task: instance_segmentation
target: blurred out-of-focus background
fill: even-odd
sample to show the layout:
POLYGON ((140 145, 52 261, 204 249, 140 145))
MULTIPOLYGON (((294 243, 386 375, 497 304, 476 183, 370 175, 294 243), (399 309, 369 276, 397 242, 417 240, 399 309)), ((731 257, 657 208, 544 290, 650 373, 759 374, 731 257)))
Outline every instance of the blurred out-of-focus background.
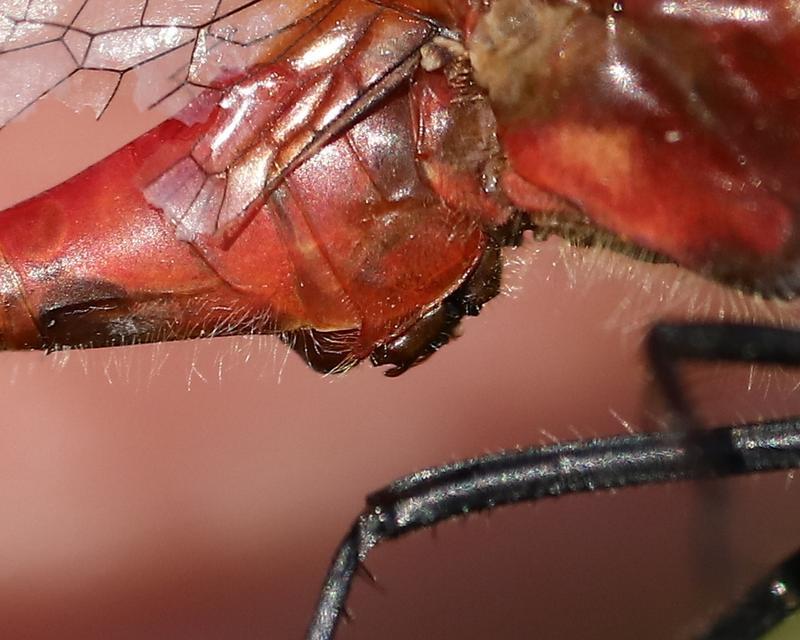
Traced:
MULTIPOLYGON (((504 448, 658 427, 658 414, 641 354, 641 340, 650 322, 663 317, 758 317, 790 324, 797 311, 790 306, 749 301, 669 266, 654 267, 602 252, 571 250, 556 241, 509 252, 505 295, 463 325, 463 336, 421 366, 394 380, 365 364, 343 376, 323 377, 311 371, 273 337, 239 338, 56 354, 0 353, 0 637, 11 640, 274 639, 301 638, 332 551, 362 506, 365 494, 410 471, 504 448)), ((341 640, 430 638, 445 639, 690 638, 752 581, 800 545, 800 486, 787 473, 722 482, 704 490, 688 484, 571 497, 467 517, 377 549, 367 563, 379 584, 358 581, 350 605, 355 620, 342 629, 341 640), (719 561, 706 553, 717 538, 728 570, 710 576, 704 570, 719 561)), ((159 121, 158 114, 141 114, 122 96, 99 124, 52 101, 0 134, 0 209, 54 185, 159 121)), ((798 412, 798 373, 706 365, 686 371, 691 391, 710 423, 735 422, 798 412)))

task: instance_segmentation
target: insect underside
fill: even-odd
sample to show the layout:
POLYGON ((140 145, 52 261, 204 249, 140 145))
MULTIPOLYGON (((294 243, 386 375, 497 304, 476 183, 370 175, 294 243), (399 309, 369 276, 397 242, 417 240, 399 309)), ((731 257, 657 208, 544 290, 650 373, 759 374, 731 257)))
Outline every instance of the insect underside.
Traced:
MULTIPOLYGON (((8 208, 0 217, 0 346, 8 350, 98 347, 235 334, 277 333, 317 371, 339 373, 368 358, 393 377, 424 361, 456 336, 461 318, 475 314, 502 289, 504 248, 558 236, 579 247, 605 247, 647 263, 670 262, 757 296, 794 298, 798 287, 800 169, 800 31, 794 9, 751 0, 734 9, 721 2, 650 5, 580 1, 501 0, 467 3, 398 1, 184 3, 167 11, 154 1, 108 18, 103 2, 0 2, 0 79, 0 137, 23 121, 21 116, 77 78, 111 74, 111 89, 93 92, 97 117, 110 118, 125 80, 146 65, 163 63, 168 78, 137 86, 151 105, 190 92, 189 102, 164 122, 62 184, 8 208)), ((795 468, 800 464, 798 425, 788 420, 703 430, 676 368, 685 360, 795 366, 800 360, 796 333, 786 328, 708 324, 658 325, 646 343, 658 390, 671 414, 673 431, 564 443, 468 460, 410 475, 373 494, 343 542, 328 575, 308 637, 320 640, 334 636, 354 574, 376 544, 466 513, 568 493, 795 468)), ((796 606, 791 584, 776 599, 786 612, 796 606)))

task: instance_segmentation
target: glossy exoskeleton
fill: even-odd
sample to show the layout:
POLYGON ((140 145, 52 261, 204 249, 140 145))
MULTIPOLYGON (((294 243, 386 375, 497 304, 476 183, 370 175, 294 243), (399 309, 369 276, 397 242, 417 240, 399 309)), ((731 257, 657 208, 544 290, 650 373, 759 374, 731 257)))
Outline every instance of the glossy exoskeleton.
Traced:
MULTIPOLYGON (((0 220, 0 342, 5 349, 62 349, 247 333, 278 333, 321 372, 341 371, 366 358, 398 375, 447 344, 463 315, 474 315, 499 291, 503 246, 518 243, 526 230, 539 240, 555 234, 579 245, 603 244, 645 260, 673 262, 752 294, 793 298, 798 288, 800 185, 800 18, 794 6, 760 0, 669 3, 548 0, 360 0, 221 3, 167 19, 145 1, 126 23, 108 24, 89 0, 62 3, 8 2, 0 4, 0 73, 0 119, 10 125, 43 96, 83 73, 110 73, 111 87, 95 96, 100 116, 125 76, 178 50, 188 54, 185 64, 155 101, 189 90, 189 104, 167 121, 68 181, 4 211, 0 220), (45 53, 38 73, 11 73, 36 51, 45 53)), ((700 429, 674 368, 684 358, 798 365, 798 337, 792 331, 761 326, 662 325, 651 334, 649 354, 676 431, 569 444, 460 463, 408 477, 374 495, 335 559, 308 637, 332 637, 355 569, 375 543, 465 512, 567 492, 798 467, 798 426, 793 420, 710 431, 700 429)))

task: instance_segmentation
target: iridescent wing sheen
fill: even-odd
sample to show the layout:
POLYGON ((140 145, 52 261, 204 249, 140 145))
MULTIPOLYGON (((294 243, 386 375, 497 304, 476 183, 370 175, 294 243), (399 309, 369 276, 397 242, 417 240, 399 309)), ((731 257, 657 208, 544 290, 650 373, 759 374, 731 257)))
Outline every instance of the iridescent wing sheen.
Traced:
POLYGON ((139 93, 143 109, 184 90, 216 89, 181 117, 193 121, 213 117, 215 122, 189 155, 151 185, 147 199, 173 219, 186 240, 202 235, 238 235, 245 221, 254 215, 262 198, 287 174, 404 80, 414 67, 420 46, 434 34, 424 20, 398 19, 398 14, 369 2, 284 2, 265 0, 203 6, 148 2, 133 3, 124 11, 108 12, 101 3, 90 0, 60 4, 32 0, 2 9, 0 72, 6 80, 0 100, 0 125, 30 108, 39 98, 62 89, 97 81, 93 106, 98 118, 109 104, 126 74, 158 64, 172 64, 175 69, 164 78, 150 73, 139 93))
POLYGON ((186 239, 217 235, 222 242, 234 239, 268 196, 291 171, 323 147, 381 101, 412 74, 418 62, 420 47, 434 36, 434 31, 426 21, 405 18, 396 12, 369 2, 352 2, 335 4, 328 12, 315 15, 313 29, 299 36, 278 58, 250 67, 246 75, 224 91, 219 108, 212 112, 213 123, 190 154, 147 189, 147 199, 173 219, 186 239))
MULTIPOLYGON (((399 245, 387 221, 403 219, 411 226, 402 228, 428 259, 459 245, 455 268, 429 267, 448 276, 395 313, 389 334, 432 308, 463 281, 487 237, 476 238, 468 228, 503 223, 511 205, 532 215, 542 237, 552 228, 567 236, 572 224, 593 238, 598 229, 696 270, 768 294, 794 295, 798 288, 800 168, 800 19, 791 5, 754 0, 739 2, 643 2, 496 0, 490 3, 455 3, 442 0, 217 3, 182 9, 168 3, 131 2, 117 15, 102 15, 102 5, 88 0, 58 4, 16 0, 3 6, 1 66, 11 80, 1 92, 6 118, 14 118, 44 96, 89 73, 111 74, 112 87, 93 104, 99 114, 113 97, 121 78, 180 53, 184 58, 167 76, 172 86, 145 82, 152 103, 188 90, 202 92, 173 120, 194 133, 165 163, 140 171, 130 197, 166 218, 177 241, 190 246, 228 287, 251 294, 295 290, 277 305, 288 325, 347 330, 365 326, 363 308, 395 308, 405 285, 380 294, 355 296, 349 285, 360 279, 405 281, 389 274, 402 263, 372 249, 399 245), (420 65, 422 48, 438 35, 457 36, 448 43, 466 69, 420 65), (411 158, 402 175, 416 175, 413 189, 386 188, 397 173, 392 158, 404 154, 411 158), (45 52, 52 64, 20 74, 15 55, 45 52), (423 211, 433 221, 458 227, 455 240, 433 222, 424 234, 423 211), (487 99, 483 120, 462 105, 487 99), (343 182, 353 186, 347 198, 339 198, 343 182), (265 286, 270 277, 288 273, 292 276, 265 286), (429 133, 435 138, 432 153, 424 144, 429 133)), ((414 288, 426 277, 414 272, 414 288)))
MULTIPOLYGON (((171 0, 132 0, 110 3, 99 0, 4 0, 0 5, 0 72, 4 80, 0 87, 0 125, 4 125, 34 105, 39 98, 53 93, 69 104, 80 93, 76 108, 91 107, 99 117, 112 101, 124 78, 136 75, 141 109, 147 108, 184 89, 214 87, 243 72, 257 62, 274 59, 304 33, 308 32, 330 8, 331 1, 282 2, 275 0, 210 0, 188 3, 171 0)), ((197 92, 188 91, 183 97, 183 104, 197 92)))
MULTIPOLYGON (((172 87, 159 87, 157 102, 187 89, 200 92, 175 117, 65 184, 6 212, 0 240, 10 273, 16 272, 20 285, 9 285, 7 306, 33 310, 24 330, 6 329, 7 335, 27 336, 7 343, 28 346, 117 343, 121 341, 165 339, 159 325, 179 326, 173 337, 257 331, 289 331, 300 328, 357 333, 344 352, 349 362, 366 357, 376 346, 403 332, 460 286, 479 258, 486 242, 474 214, 448 207, 416 168, 419 112, 408 81, 418 68, 421 48, 439 32, 437 26, 414 11, 365 0, 320 3, 263 1, 209 7, 205 13, 179 12, 171 19, 152 2, 137 4, 122 16, 85 22, 91 10, 103 8, 88 1, 55 9, 32 2, 5 9, 4 49, 0 56, 10 71, 17 56, 66 54, 66 61, 31 90, 5 90, 8 117, 16 118, 43 96, 54 93, 86 73, 103 72, 114 78, 110 94, 101 94, 100 115, 124 78, 181 53, 182 65, 170 59, 172 87), (105 300, 111 295, 132 332, 115 340, 106 315, 88 332, 90 315, 81 315, 82 326, 50 334, 42 326, 64 325, 52 318, 97 301, 92 291, 105 300), (24 228, 46 218, 40 225, 52 246, 41 259, 31 251, 24 228), (53 256, 58 256, 58 278, 52 275, 53 256), (74 39, 83 38, 81 51, 76 53, 74 39), (141 238, 136 249, 128 238, 141 238)), ((446 105, 453 96, 445 97, 436 135, 453 127, 446 105)), ((431 87, 426 105, 442 92, 431 87)), ((25 74, 16 74, 15 83, 25 84, 25 74)))
MULTIPOLYGON (((121 5, 85 0, 56 3, 27 0, 2 7, 0 38, 0 73, 5 79, 0 96, 0 126, 27 111, 42 97, 53 94, 76 107, 89 106, 99 118, 112 101, 126 75, 136 75, 138 105, 144 110, 178 95, 172 110, 206 90, 202 106, 194 106, 183 118, 195 120, 206 118, 220 99, 241 103, 232 87, 245 80, 257 65, 269 65, 307 36, 318 53, 335 41, 335 36, 312 35, 334 8, 330 2, 278 2, 270 0, 191 3, 137 1, 121 5)), ((247 103, 248 112, 235 111, 236 122, 221 122, 193 154, 201 159, 179 164, 150 190, 155 206, 168 206, 168 213, 187 235, 240 218, 265 186, 273 145, 254 149, 253 139, 269 121, 271 105, 247 103), (194 189, 199 180, 205 186, 196 204, 215 216, 211 221, 181 206, 174 193, 194 189), (213 211, 215 199, 219 199, 217 211, 213 211)), ((286 102, 290 97, 279 82, 267 90, 286 102)), ((349 33, 338 34, 347 44, 354 35, 352 25, 349 33)), ((265 98, 263 90, 253 97, 257 103, 265 98)), ((258 81, 249 83, 243 90, 256 88, 258 81)), ((295 119, 302 120, 303 114, 294 113, 295 119)))

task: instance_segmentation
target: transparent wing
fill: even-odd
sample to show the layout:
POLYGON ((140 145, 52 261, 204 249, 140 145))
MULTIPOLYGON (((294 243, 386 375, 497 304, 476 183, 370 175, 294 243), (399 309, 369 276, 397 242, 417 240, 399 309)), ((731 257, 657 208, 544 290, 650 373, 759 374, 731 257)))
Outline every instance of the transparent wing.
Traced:
POLYGON ((96 0, 65 0, 57 4, 39 0, 16 1, 3 5, 0 44, 0 75, 10 78, 0 91, 0 126, 25 113, 42 97, 53 94, 76 109, 88 107, 100 118, 129 74, 137 76, 136 103, 142 110, 175 98, 173 112, 193 98, 199 98, 179 116, 186 124, 210 123, 190 153, 149 185, 144 197, 175 223, 180 238, 194 242, 209 238, 216 244, 231 242, 258 212, 265 198, 293 168, 316 152, 412 73, 420 48, 435 32, 429 22, 367 0, 350 0, 346 2, 265 0, 190 4, 169 0, 132 0, 118 7, 96 0))
POLYGON ((311 26, 314 15, 326 9, 328 1, 232 0, 200 0, 188 3, 177 0, 130 0, 120 3, 109 3, 102 0, 0 0, 0 126, 4 126, 32 107, 43 96, 54 95, 76 109, 91 108, 99 118, 112 102, 123 80, 132 75, 137 76, 136 100, 143 110, 184 91, 181 104, 185 104, 200 89, 219 86, 259 61, 269 61, 311 26))

